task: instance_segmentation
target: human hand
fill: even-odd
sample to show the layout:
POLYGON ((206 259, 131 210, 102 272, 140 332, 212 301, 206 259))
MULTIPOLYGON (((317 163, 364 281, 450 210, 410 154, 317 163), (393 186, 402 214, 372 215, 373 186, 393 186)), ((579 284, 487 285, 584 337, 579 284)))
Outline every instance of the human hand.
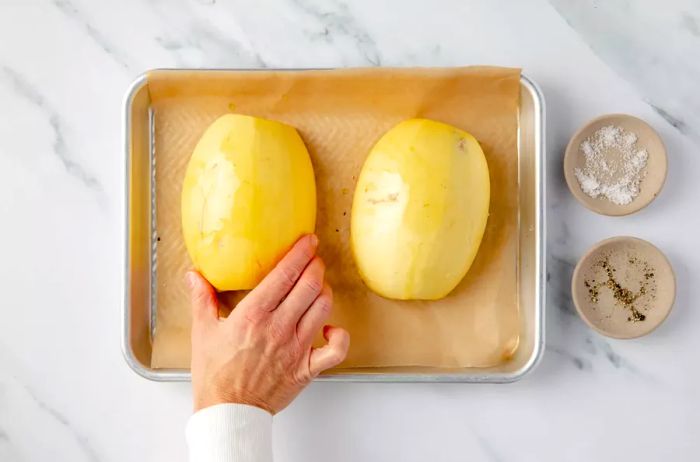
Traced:
POLYGON ((332 291, 324 281, 325 268, 321 259, 315 255, 318 239, 312 234, 301 238, 263 281, 240 302, 227 318, 218 318, 218 300, 215 290, 198 272, 187 272, 186 280, 191 292, 192 314, 192 354, 191 365, 194 407, 195 411, 215 404, 238 403, 256 406, 274 414, 285 408, 311 380, 323 371, 339 364, 345 359, 349 345, 349 335, 343 328, 324 326, 332 306, 332 291), (327 344, 319 348, 311 347, 314 337, 322 327, 327 344))

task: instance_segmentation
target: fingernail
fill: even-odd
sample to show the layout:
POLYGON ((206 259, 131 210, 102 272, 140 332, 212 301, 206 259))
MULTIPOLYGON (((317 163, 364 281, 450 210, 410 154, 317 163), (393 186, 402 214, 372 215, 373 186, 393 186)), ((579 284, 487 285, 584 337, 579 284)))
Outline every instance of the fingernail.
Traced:
POLYGON ((194 286, 195 282, 195 277, 193 273, 191 272, 187 272, 185 275, 185 280, 187 285, 191 290, 194 286))
POLYGON ((313 247, 317 246, 319 242, 318 238, 315 234, 311 234, 310 237, 310 242, 313 247))

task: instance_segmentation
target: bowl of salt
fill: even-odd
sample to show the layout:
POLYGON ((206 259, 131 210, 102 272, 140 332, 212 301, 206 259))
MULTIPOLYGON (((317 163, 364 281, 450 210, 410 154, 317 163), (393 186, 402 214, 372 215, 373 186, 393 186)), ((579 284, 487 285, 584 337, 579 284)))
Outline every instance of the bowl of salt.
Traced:
POLYGON ((665 182, 667 171, 667 156, 665 147, 660 137, 652 127, 643 120, 627 114, 610 114, 593 119, 576 132, 567 146, 564 158, 564 171, 567 184, 575 198, 592 211, 608 216, 622 216, 636 212, 651 203, 661 190, 665 182))

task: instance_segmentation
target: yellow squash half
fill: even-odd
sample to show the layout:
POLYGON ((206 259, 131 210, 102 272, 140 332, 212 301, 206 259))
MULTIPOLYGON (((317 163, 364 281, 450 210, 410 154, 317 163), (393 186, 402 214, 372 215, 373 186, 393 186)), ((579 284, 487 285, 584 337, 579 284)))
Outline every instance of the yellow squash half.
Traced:
POLYGON ((353 200, 351 230, 352 248, 361 277, 370 288, 381 296, 394 299, 440 299, 454 289, 468 271, 476 255, 483 236, 488 216, 490 193, 488 166, 482 150, 475 138, 466 132, 446 124, 424 119, 410 119, 399 124, 387 132, 376 144, 368 155, 358 180, 353 200))
POLYGON ((186 246, 194 265, 219 291, 251 289, 267 274, 290 247, 301 235, 314 232, 316 215, 316 194, 313 170, 307 149, 295 128, 278 122, 243 115, 229 114, 221 117, 209 126, 197 144, 187 167, 183 186, 181 207, 183 232, 186 246))

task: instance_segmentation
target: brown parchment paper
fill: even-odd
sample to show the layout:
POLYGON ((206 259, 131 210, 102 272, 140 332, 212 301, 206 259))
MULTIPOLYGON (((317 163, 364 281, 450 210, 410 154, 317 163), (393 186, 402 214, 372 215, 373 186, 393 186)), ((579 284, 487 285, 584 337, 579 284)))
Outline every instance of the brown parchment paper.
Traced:
POLYGON ((519 328, 516 289, 517 195, 517 119, 519 99, 519 69, 471 67, 439 69, 390 69, 386 68, 288 72, 272 71, 154 71, 147 76, 155 115, 155 154, 157 245, 157 315, 152 358, 152 367, 190 367, 190 306, 182 275, 191 265, 181 236, 180 197, 185 167, 196 143, 208 124, 227 111, 280 120, 297 128, 308 147, 314 167, 318 193, 317 233, 321 242, 320 253, 327 266, 327 279, 334 289, 334 312, 330 323, 345 327, 351 333, 351 348, 343 367, 388 366, 484 367, 494 365, 510 357, 517 347, 519 328), (367 290, 357 274, 349 246, 350 212, 355 182, 367 153, 379 137, 395 124, 410 117, 424 117, 452 124, 473 134, 481 144, 489 165, 491 180, 491 207, 485 236, 471 270, 455 290, 443 300, 429 302, 386 300, 367 290))

